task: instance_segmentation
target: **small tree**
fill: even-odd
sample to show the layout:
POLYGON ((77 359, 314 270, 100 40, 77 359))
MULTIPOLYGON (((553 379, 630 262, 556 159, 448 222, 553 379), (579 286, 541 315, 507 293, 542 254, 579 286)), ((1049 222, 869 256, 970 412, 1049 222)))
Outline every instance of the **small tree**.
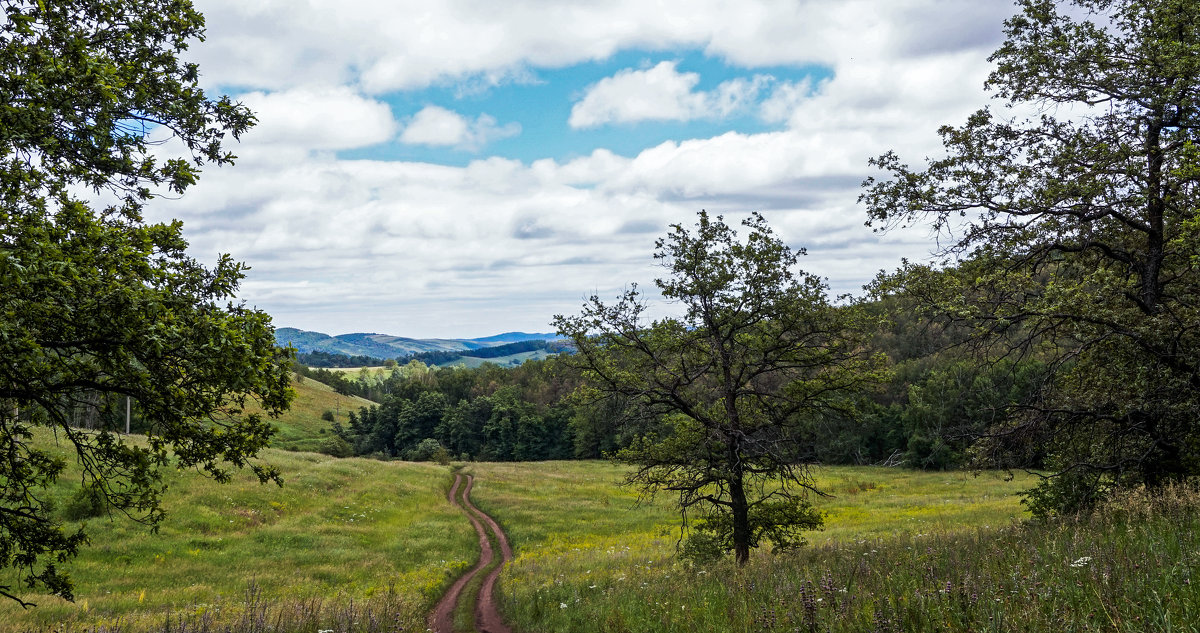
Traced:
POLYGON ((740 565, 748 560, 749 550, 765 537, 782 546, 797 543, 798 530, 818 526, 821 518, 805 501, 806 492, 816 491, 807 467, 814 453, 806 439, 811 423, 824 416, 853 417, 852 396, 883 377, 882 358, 865 352, 862 342, 868 322, 855 305, 835 306, 828 301, 824 280, 796 269, 797 256, 775 236, 761 215, 755 214, 741 223, 751 231, 743 243, 719 215, 714 221, 703 210, 693 233, 679 225, 657 242, 655 255, 669 274, 655 282, 664 297, 682 307, 683 315, 647 322, 643 296, 635 285, 610 306, 593 295, 579 316, 555 316, 555 325, 578 349, 572 360, 597 392, 627 398, 633 411, 662 421, 660 433, 645 435, 617 457, 638 467, 627 481, 649 494, 662 490, 677 493, 686 527, 689 514, 699 519, 700 534, 725 552, 732 548, 740 565))

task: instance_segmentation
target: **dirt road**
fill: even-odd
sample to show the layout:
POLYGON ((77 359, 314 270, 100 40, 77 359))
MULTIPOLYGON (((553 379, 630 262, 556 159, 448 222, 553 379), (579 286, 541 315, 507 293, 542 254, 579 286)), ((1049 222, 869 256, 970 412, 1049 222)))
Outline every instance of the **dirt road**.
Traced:
POLYGON ((495 552, 489 534, 494 538, 500 549, 501 560, 495 564, 479 586, 475 599, 474 630, 483 633, 511 633, 511 629, 506 626, 496 607, 493 595, 495 583, 505 563, 512 559, 512 551, 506 536, 495 520, 474 506, 469 497, 473 482, 473 476, 457 474, 447 498, 453 505, 463 508, 476 531, 479 539, 481 552, 479 561, 471 570, 456 581, 438 603, 428 619, 429 629, 435 633, 454 633, 453 617, 456 606, 464 599, 463 592, 467 585, 495 561, 495 552))

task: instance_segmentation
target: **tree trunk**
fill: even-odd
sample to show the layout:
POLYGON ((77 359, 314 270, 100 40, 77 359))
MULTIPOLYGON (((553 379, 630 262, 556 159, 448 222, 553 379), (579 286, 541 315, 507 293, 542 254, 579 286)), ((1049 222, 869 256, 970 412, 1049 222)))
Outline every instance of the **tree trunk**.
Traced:
POLYGON ((739 567, 748 563, 751 537, 748 513, 749 508, 746 497, 744 486, 744 473, 738 449, 734 446, 731 450, 732 455, 731 474, 729 484, 733 530, 733 542, 736 561, 739 567))

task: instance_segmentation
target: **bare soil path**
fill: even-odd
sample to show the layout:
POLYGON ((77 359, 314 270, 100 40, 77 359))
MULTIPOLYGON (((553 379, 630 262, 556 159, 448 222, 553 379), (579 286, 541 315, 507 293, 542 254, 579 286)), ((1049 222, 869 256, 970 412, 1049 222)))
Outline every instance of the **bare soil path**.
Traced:
POLYGON ((479 539, 481 552, 478 563, 468 572, 454 582, 438 603, 428 619, 429 629, 434 633, 454 633, 454 613, 463 596, 463 591, 474 578, 495 562, 495 552, 489 536, 489 531, 500 547, 501 560, 493 566, 479 587, 475 600, 474 628, 478 633, 511 633, 511 629, 505 625, 493 598, 494 585, 505 563, 512 559, 513 553, 506 536, 496 521, 473 505, 469 497, 473 482, 473 476, 457 474, 447 497, 451 504, 463 508, 476 531, 479 539))

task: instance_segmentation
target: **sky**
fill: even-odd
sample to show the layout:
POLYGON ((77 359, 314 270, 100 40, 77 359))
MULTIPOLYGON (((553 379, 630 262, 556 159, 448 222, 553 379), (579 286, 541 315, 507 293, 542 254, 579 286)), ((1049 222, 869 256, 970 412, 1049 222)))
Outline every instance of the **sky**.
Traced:
POLYGON ((1005 19, 1015 11, 1009 0, 612 0, 422 0, 193 0, 207 20, 207 39, 193 44, 185 57, 200 64, 202 85, 211 96, 227 94, 254 110, 259 124, 229 148, 239 157, 235 166, 205 169, 199 183, 178 198, 155 200, 146 211, 150 220, 182 219, 192 256, 211 264, 223 252, 251 266, 239 298, 272 314, 276 325, 331 333, 376 332, 413 337, 471 338, 509 331, 550 332, 552 315, 576 313, 591 294, 612 300, 633 282, 653 296, 654 279, 665 273, 652 258, 655 240, 677 223, 692 226, 701 208, 734 224, 757 210, 793 249, 805 248, 801 268, 827 278, 832 294, 862 294, 863 285, 904 258, 926 260, 936 243, 926 227, 884 234, 872 231, 857 200, 870 158, 894 149, 913 166, 939 153, 938 126, 961 124, 972 111, 994 102, 983 88, 1005 19))

